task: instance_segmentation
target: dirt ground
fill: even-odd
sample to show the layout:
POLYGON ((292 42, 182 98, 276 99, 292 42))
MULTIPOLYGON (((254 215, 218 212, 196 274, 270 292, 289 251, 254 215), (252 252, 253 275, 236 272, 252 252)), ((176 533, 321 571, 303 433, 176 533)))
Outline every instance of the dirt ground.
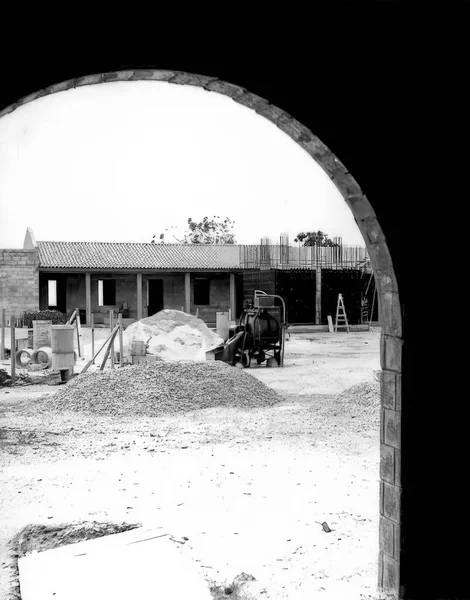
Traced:
POLYGON ((284 368, 251 367, 248 372, 282 394, 284 400, 272 407, 246 410, 222 408, 201 410, 170 417, 112 419, 79 414, 35 415, 34 404, 38 396, 58 390, 49 386, 0 387, 0 598, 6 598, 12 582, 7 542, 25 525, 54 525, 87 521, 140 523, 171 535, 174 542, 198 564, 206 580, 221 590, 245 572, 244 598, 342 598, 346 599, 377 598, 379 475, 379 402, 358 406, 337 396, 354 385, 374 381, 379 367, 379 331, 370 332, 293 334, 286 343, 284 368), (322 522, 332 531, 325 532, 322 522))

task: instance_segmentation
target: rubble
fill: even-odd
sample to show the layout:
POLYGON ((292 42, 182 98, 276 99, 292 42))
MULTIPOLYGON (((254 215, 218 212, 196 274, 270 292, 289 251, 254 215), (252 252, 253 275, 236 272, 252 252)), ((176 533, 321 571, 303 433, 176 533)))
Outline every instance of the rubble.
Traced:
POLYGON ((234 368, 222 362, 185 362, 169 363, 161 361, 154 363, 128 366, 113 370, 89 372, 80 375, 63 386, 57 393, 37 399, 35 409, 42 412, 64 410, 97 414, 105 416, 155 416, 222 406, 226 407, 253 408, 273 405, 282 399, 278 394, 246 372, 234 368))

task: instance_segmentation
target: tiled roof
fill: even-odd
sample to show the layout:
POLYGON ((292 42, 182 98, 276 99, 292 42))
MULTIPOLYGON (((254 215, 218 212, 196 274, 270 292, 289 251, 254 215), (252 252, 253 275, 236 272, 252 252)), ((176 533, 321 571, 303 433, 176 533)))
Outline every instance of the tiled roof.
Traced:
POLYGON ((239 245, 203 245, 128 243, 87 242, 71 242, 37 241, 40 268, 101 269, 163 269, 182 270, 186 269, 231 270, 240 269, 239 245))

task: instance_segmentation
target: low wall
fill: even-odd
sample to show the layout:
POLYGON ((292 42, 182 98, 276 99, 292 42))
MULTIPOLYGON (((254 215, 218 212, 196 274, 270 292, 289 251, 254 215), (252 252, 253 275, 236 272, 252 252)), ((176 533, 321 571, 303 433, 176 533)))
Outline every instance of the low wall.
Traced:
POLYGON ((13 316, 20 318, 25 311, 35 311, 39 310, 39 259, 37 250, 7 249, 0 249, 0 309, 5 307, 7 319, 13 316))

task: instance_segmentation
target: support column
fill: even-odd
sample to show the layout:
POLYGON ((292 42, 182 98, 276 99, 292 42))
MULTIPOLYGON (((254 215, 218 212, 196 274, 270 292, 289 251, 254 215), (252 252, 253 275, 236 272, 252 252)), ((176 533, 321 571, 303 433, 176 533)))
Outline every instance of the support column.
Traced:
POLYGON ((191 296, 190 277, 190 273, 186 271, 185 275, 184 290, 185 298, 184 311, 189 314, 190 314, 191 306, 191 296))
POLYGON ((321 313, 321 295, 322 271, 321 267, 317 267, 316 272, 316 285, 315 308, 315 325, 321 325, 322 314, 321 313))
POLYGON ((137 273, 137 320, 138 320, 142 319, 143 313, 143 307, 142 286, 142 273, 137 273))
POLYGON ((230 307, 231 319, 234 320, 236 319, 236 294, 235 279, 235 275, 234 273, 230 273, 230 307))
POLYGON ((87 326, 91 326, 91 315, 92 311, 91 294, 91 273, 87 272, 85 275, 86 291, 86 320, 87 326))

